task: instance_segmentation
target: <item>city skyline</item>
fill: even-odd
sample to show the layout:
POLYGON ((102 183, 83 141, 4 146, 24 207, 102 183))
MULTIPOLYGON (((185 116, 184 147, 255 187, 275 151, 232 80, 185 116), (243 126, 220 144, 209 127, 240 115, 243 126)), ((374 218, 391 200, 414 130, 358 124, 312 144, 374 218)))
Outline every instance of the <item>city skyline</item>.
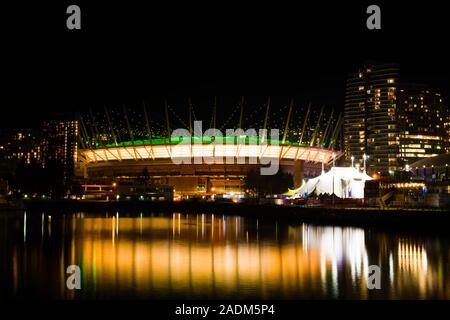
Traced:
POLYGON ((10 129, 2 128, 2 159, 21 161, 26 165, 38 162, 44 169, 49 161, 60 160, 63 167, 65 179, 69 179, 77 165, 78 150, 114 146, 118 143, 133 145, 135 140, 141 143, 151 138, 164 139, 168 137, 167 129, 191 128, 194 121, 201 121, 220 130, 237 128, 242 125, 243 129, 257 128, 278 129, 287 142, 320 147, 327 147, 343 151, 347 162, 356 160, 361 165, 367 155, 368 172, 384 175, 391 175, 423 157, 436 156, 446 152, 450 147, 449 141, 450 123, 449 111, 442 96, 428 85, 405 83, 400 76, 399 64, 379 63, 371 61, 348 73, 344 110, 326 108, 323 104, 320 108, 310 102, 306 105, 293 99, 283 101, 269 97, 263 102, 261 97, 243 97, 233 103, 231 108, 216 97, 208 97, 204 100, 194 100, 190 97, 178 100, 181 105, 174 106, 166 97, 159 100, 164 106, 148 107, 148 100, 130 106, 124 104, 120 107, 110 108, 104 105, 102 109, 93 107, 85 111, 55 113, 35 122, 34 126, 23 126, 10 129), (74 133, 68 134, 66 129, 75 126, 74 133), (415 110, 419 110, 427 115, 426 119, 415 110), (58 133, 57 126, 61 126, 62 131, 58 133), (389 153, 380 147, 390 149, 389 153), (63 140, 59 142, 58 134, 63 140), (72 142, 66 145, 69 138, 72 142))
POLYGON ((194 315, 213 318, 225 315, 285 318, 303 311, 300 300, 319 300, 319 304, 307 302, 316 313, 328 310, 335 316, 341 304, 327 308, 324 300, 357 300, 450 299, 450 243, 447 235, 450 218, 450 50, 447 45, 448 13, 443 7, 430 3, 315 3, 282 8, 256 6, 213 9, 201 4, 186 3, 190 10, 174 4, 163 7, 107 3, 103 5, 64 1, 58 4, 16 4, 4 10, 0 24, 3 56, 0 60, 0 234, 0 294, 19 314, 31 300, 46 314, 55 310, 48 304, 62 301, 62 314, 69 309, 81 315, 85 302, 113 300, 111 309, 101 302, 98 316, 128 316, 137 310, 134 298, 152 318, 160 310, 171 319, 194 315))

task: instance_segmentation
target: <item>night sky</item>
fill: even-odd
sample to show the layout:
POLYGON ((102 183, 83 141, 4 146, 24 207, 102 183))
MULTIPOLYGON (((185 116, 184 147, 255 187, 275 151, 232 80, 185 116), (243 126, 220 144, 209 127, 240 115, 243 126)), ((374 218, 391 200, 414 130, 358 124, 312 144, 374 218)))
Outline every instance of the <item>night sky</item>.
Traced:
POLYGON ((286 105, 292 96, 299 105, 311 101, 314 106, 343 109, 346 75, 367 59, 400 63, 402 80, 426 83, 443 93, 448 102, 450 98, 450 68, 446 8, 428 4, 397 3, 397 7, 379 2, 382 12, 382 30, 370 31, 365 27, 367 4, 330 5, 319 1, 314 7, 295 4, 289 7, 179 7, 174 4, 164 6, 142 7, 134 5, 107 3, 96 8, 86 2, 73 1, 56 4, 19 4, 15 7, 2 7, 0 21, 1 43, 0 102, 2 127, 20 127, 36 125, 39 120, 54 112, 76 111, 125 105, 132 108, 145 101, 153 111, 163 110, 163 100, 166 96, 170 104, 184 113, 189 95, 197 106, 198 111, 209 115, 212 98, 216 95, 223 115, 245 95, 250 106, 265 103, 268 95, 272 96, 275 113, 278 106, 286 105), (81 5, 82 31, 66 29, 66 7, 71 3, 81 5))

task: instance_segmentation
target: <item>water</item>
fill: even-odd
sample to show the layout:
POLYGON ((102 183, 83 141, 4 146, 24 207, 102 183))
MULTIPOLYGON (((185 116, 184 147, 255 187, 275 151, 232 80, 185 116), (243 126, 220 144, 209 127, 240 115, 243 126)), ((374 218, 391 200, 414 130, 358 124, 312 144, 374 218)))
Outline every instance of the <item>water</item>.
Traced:
POLYGON ((0 296, 10 298, 95 299, 118 298, 136 299, 197 298, 311 299, 450 299, 449 240, 415 235, 385 233, 349 227, 323 226, 260 220, 215 214, 161 214, 153 213, 122 214, 118 213, 92 214, 54 214, 29 212, 14 215, 2 213, 0 220, 0 296), (77 264, 81 269, 81 290, 67 290, 66 285, 66 267, 77 264), (368 267, 375 264, 381 267, 381 290, 367 290, 368 267))

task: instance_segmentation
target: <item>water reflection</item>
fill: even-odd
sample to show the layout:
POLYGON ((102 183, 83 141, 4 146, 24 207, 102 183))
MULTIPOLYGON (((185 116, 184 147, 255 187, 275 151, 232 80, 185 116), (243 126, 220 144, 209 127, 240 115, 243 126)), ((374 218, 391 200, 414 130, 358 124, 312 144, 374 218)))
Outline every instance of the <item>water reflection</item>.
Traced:
POLYGON ((353 298, 361 299, 380 298, 396 299, 409 298, 450 298, 449 263, 449 245, 447 241, 434 238, 410 237, 371 232, 356 228, 327 227, 256 220, 233 216, 202 214, 146 214, 126 215, 118 212, 99 215, 80 213, 68 215, 29 212, 19 216, 3 216, 0 221, 0 247, 2 256, 0 286, 2 295, 19 297, 80 298, 174 298, 186 297, 199 298, 353 298), (65 288, 66 268, 72 264, 80 265, 82 272, 82 290, 70 291, 65 288), (369 267, 373 264, 380 265, 382 273, 382 290, 368 290, 366 284, 369 267))

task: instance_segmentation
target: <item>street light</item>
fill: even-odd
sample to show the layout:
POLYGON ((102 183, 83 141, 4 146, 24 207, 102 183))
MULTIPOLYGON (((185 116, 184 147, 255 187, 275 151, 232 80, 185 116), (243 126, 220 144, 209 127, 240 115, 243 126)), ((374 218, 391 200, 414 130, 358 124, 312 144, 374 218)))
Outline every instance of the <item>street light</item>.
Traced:
POLYGON ((410 171, 410 166, 411 165, 407 164, 405 166, 406 177, 409 179, 410 179, 409 176, 408 172, 410 171))

